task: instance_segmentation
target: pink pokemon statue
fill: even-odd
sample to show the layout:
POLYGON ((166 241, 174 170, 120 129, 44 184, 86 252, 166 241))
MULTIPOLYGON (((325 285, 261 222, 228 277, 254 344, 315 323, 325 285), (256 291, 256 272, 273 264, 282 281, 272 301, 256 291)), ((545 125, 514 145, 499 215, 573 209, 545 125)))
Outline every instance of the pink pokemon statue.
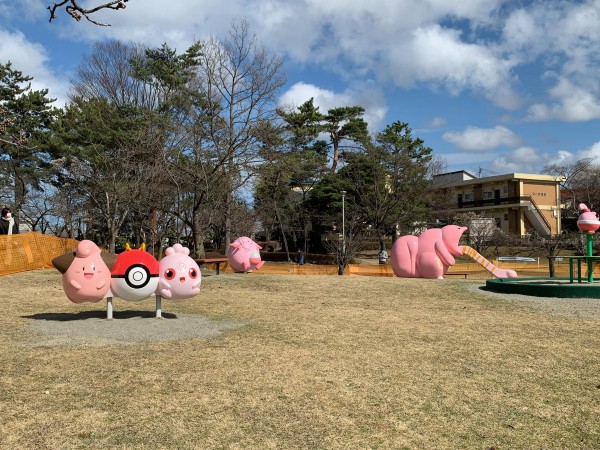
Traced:
POLYGON ((62 278, 64 291, 68 298, 75 303, 92 302, 98 302, 111 293, 109 291, 111 278, 109 268, 103 260, 101 256, 101 251, 97 245, 93 242, 88 240, 83 240, 77 246, 75 252, 75 256, 62 278))
POLYGON ((118 255, 112 270, 111 277, 111 290, 114 295, 125 300, 134 301, 142 300, 155 293, 159 282, 159 264, 152 254, 145 251, 145 244, 141 245, 139 250, 134 250, 130 248, 129 244, 126 244, 126 250, 118 255))
POLYGON ((238 237, 230 246, 227 252, 228 263, 235 272, 252 272, 252 270, 258 270, 264 265, 259 252, 262 248, 251 239, 247 237, 238 237))
POLYGON ((577 221, 577 225, 580 230, 585 233, 593 234, 597 231, 600 226, 600 221, 597 216, 595 212, 591 212, 589 208, 583 203, 578 206, 578 208, 581 213, 577 221))
POLYGON ((462 235, 467 228, 454 225, 450 225, 440 228, 427 230, 417 237, 412 235, 404 236, 395 241, 391 250, 391 263, 394 273, 399 277, 407 277, 441 279, 449 267, 455 264, 455 256, 467 255, 474 259, 495 276, 499 278, 516 277, 516 272, 497 268, 476 251, 468 246, 459 246, 459 242, 462 235))
POLYGON ((156 293, 163 297, 171 299, 184 299, 193 297, 200 292, 201 274, 198 264, 189 256, 190 250, 180 244, 176 244, 172 247, 167 248, 165 252, 166 256, 161 259, 159 264, 160 268, 159 284, 156 293))

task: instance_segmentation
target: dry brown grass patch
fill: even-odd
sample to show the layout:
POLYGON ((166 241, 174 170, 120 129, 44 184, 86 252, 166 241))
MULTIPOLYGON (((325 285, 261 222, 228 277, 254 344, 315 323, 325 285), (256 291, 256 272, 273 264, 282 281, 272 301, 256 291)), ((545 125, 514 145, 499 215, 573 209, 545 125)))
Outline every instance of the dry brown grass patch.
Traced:
POLYGON ((0 278, 4 314, 0 319, 0 381, 1 447, 11 448, 492 448, 595 448, 600 442, 600 366, 599 362, 600 334, 597 316, 568 316, 475 291, 471 282, 361 277, 257 275, 227 274, 204 278, 201 294, 193 300, 163 302, 164 311, 175 316, 162 322, 139 313, 151 314, 154 305, 151 299, 138 304, 115 300, 115 311, 132 310, 129 318, 115 319, 126 326, 136 321, 160 331, 183 317, 205 317, 212 323, 238 323, 215 338, 191 337, 168 341, 133 340, 128 346, 115 341, 92 346, 95 336, 74 342, 35 330, 41 314, 69 314, 75 317, 83 311, 103 312, 105 305, 73 305, 63 294, 58 272, 37 271, 0 278))

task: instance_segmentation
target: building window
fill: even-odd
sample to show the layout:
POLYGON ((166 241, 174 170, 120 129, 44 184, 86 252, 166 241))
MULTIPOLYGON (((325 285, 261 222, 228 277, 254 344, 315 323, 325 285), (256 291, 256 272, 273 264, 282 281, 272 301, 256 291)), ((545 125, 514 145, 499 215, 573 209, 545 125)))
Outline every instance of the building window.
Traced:
POLYGON ((467 193, 463 194, 463 201, 473 201, 474 199, 474 193, 467 193))
POLYGON ((502 194, 508 194, 508 186, 503 186, 502 192, 504 193, 502 194))
POLYGON ((506 212, 503 217, 504 217, 504 221, 508 221, 509 220, 509 216, 506 212))
POLYGON ((492 191, 483 191, 483 199, 485 200, 489 199, 493 199, 494 197, 494 192, 492 191))

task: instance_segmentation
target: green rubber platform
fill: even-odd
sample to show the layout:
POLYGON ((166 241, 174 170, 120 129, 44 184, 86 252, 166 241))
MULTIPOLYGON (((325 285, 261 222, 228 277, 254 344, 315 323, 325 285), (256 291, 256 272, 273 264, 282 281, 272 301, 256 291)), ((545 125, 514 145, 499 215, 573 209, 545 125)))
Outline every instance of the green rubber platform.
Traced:
POLYGON ((600 281, 592 283, 585 282, 579 283, 570 283, 569 278, 507 278, 505 279, 491 279, 486 281, 486 288, 494 292, 518 294, 542 297, 575 298, 600 298, 600 281))

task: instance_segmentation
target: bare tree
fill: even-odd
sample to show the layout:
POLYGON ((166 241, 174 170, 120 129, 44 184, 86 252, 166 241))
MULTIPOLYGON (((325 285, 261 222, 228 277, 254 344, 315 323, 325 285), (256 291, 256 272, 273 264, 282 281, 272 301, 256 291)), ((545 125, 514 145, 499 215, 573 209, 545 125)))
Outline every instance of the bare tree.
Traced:
POLYGON ((362 251, 369 240, 369 236, 365 233, 362 224, 352 218, 346 223, 345 235, 333 233, 328 234, 322 242, 324 247, 330 254, 334 255, 338 269, 338 275, 343 275, 345 269, 356 256, 362 251))
POLYGON ((110 24, 102 23, 95 21, 89 16, 103 9, 119 10, 127 8, 125 4, 129 0, 115 0, 93 7, 87 9, 80 6, 79 5, 76 0, 64 0, 58 3, 54 2, 53 5, 47 8, 50 12, 50 17, 49 22, 56 18, 56 11, 64 6, 66 11, 71 17, 77 21, 80 21, 82 17, 94 24, 100 26, 110 26, 110 24))
MULTIPOLYGON (((567 190, 571 198, 567 199, 570 204, 570 209, 575 215, 577 212, 578 205, 582 200, 582 192, 579 188, 580 180, 584 179, 593 166, 594 158, 584 158, 569 164, 554 164, 546 166, 542 169, 542 172, 554 176, 559 179, 561 188, 567 190)), ((583 198, 586 198, 584 193, 583 198)))
POLYGON ((232 24, 228 39, 220 41, 213 38, 204 43, 200 69, 198 74, 199 88, 206 96, 206 107, 200 124, 203 129, 196 135, 202 137, 203 151, 211 154, 212 172, 221 174, 220 184, 225 187, 225 247, 232 241, 231 209, 235 198, 234 193, 245 184, 252 172, 252 165, 256 158, 261 142, 260 131, 264 122, 274 120, 276 116, 276 104, 278 90, 285 84, 285 78, 281 70, 282 64, 281 58, 268 52, 257 43, 255 35, 251 35, 246 21, 232 24))

